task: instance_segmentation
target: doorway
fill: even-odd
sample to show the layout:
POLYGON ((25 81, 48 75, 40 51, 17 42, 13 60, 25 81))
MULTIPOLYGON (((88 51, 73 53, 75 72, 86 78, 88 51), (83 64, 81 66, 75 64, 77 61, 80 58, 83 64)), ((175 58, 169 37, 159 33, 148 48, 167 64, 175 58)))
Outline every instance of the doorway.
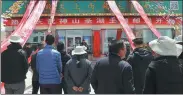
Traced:
POLYGON ((78 35, 68 35, 66 39, 66 50, 68 53, 72 53, 71 52, 76 46, 80 46, 80 45, 82 41, 82 36, 78 35))

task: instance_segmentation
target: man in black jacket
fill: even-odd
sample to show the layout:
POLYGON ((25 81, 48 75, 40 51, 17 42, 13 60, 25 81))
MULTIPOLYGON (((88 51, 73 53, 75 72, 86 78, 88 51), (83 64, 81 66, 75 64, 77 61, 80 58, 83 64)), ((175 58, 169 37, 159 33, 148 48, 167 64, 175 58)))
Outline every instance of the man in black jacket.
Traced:
POLYGON ((124 59, 126 52, 126 47, 123 41, 122 40, 116 41, 118 40, 113 40, 111 44, 109 46, 109 57, 103 58, 99 60, 96 64, 94 68, 94 70, 92 74, 91 80, 91 84, 96 94, 133 94, 135 93, 135 89, 133 85, 133 77, 132 68, 130 64, 122 60, 123 59, 124 59))
POLYGON ((5 83, 4 88, 5 86, 5 94, 22 94, 24 93, 25 85, 26 74, 28 70, 28 63, 27 61, 25 52, 22 49, 21 45, 18 43, 21 43, 23 40, 20 36, 16 35, 12 35, 9 40, 11 43, 8 47, 3 53, 2 51, 1 58, 1 82, 3 82, 5 83))
POLYGON ((147 70, 148 66, 153 58, 153 56, 151 52, 147 50, 143 47, 143 42, 142 38, 136 38, 132 41, 134 42, 134 46, 136 47, 134 50, 129 56, 127 60, 129 63, 130 64, 131 64, 133 70, 134 82, 134 83, 136 94, 141 94, 143 93, 143 89, 145 76, 146 68, 147 70))
POLYGON ((63 72, 62 70, 63 78, 61 84, 61 92, 63 87, 64 94, 68 94, 66 88, 66 84, 64 78, 64 69, 66 64, 71 58, 69 54, 68 55, 64 49, 64 43, 63 42, 59 42, 57 46, 57 50, 59 51, 61 55, 62 64, 62 68, 63 72))
POLYGON ((36 53, 32 55, 31 59, 31 63, 30 63, 32 71, 33 71, 32 82, 32 86, 33 90, 32 88, 32 94, 37 94, 39 89, 39 85, 40 87, 39 82, 39 77, 38 73, 36 69, 36 61, 37 51, 41 50, 43 48, 43 44, 38 44, 37 49, 38 50, 34 52, 36 53))
POLYGON ((150 42, 149 45, 151 48, 155 53, 155 59, 150 63, 146 72, 146 77, 145 81, 144 94, 183 94, 183 76, 180 64, 178 61, 177 54, 180 52, 177 52, 177 49, 182 47, 181 46, 176 44, 174 40, 166 36, 162 36, 158 39, 156 39, 150 42))

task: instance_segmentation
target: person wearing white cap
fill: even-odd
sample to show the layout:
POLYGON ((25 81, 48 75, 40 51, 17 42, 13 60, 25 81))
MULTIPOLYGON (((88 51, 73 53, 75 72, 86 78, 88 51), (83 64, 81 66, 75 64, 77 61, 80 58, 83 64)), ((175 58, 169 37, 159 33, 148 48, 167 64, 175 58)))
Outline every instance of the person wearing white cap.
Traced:
POLYGON ((5 94, 22 94, 24 93, 25 85, 26 74, 28 70, 28 63, 26 58, 26 54, 24 50, 23 52, 22 46, 19 44, 24 40, 18 35, 15 34, 11 36, 9 40, 11 44, 7 47, 7 50, 3 51, 1 54, 1 82, 3 82, 5 83, 4 88, 5 86, 5 94))
POLYGON ((177 57, 177 56, 181 53, 176 50, 181 49, 183 47, 177 44, 176 45, 176 41, 166 36, 162 36, 159 38, 154 40, 149 43, 150 48, 156 53, 156 57, 155 58, 150 64, 146 72, 146 77, 145 81, 144 94, 183 94, 183 77, 180 64, 177 57))
POLYGON ((72 57, 73 55, 72 59, 67 62, 65 68, 64 73, 64 77, 67 87, 67 93, 70 94, 89 94, 90 90, 90 81, 92 73, 92 66, 91 62, 87 59, 86 59, 85 55, 87 52, 85 51, 83 46, 76 46, 76 47, 72 52, 72 57))

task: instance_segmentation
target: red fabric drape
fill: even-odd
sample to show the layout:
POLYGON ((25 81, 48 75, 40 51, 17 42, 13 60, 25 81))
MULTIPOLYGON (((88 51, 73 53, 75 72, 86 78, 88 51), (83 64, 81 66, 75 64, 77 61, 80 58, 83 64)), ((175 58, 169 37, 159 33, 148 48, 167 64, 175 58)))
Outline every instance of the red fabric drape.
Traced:
POLYGON ((116 39, 119 40, 121 39, 122 31, 122 29, 117 29, 117 32, 116 39))
POLYGON ((100 30, 93 30, 94 35, 93 36, 93 56, 96 57, 100 57, 101 53, 100 46, 101 43, 100 38, 100 30))
POLYGON ((1 94, 5 94, 5 91, 4 84, 5 83, 1 82, 1 94))

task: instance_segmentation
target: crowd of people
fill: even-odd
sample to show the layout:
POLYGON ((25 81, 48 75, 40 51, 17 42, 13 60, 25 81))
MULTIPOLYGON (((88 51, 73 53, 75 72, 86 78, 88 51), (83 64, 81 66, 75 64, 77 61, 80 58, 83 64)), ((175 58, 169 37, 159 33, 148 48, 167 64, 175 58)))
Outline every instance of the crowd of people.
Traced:
POLYGON ((23 94, 25 89, 25 85, 26 73, 28 72, 29 64, 31 68, 33 72, 32 81, 32 94, 37 94, 40 87, 40 94, 62 94, 62 88, 65 94, 89 94, 91 90, 90 83, 96 94, 183 94, 183 67, 182 36, 179 36, 179 41, 176 39, 172 39, 166 36, 163 36, 148 43, 148 46, 151 50, 144 48, 144 44, 142 38, 135 38, 133 41, 135 48, 134 50, 130 52, 130 47, 126 46, 125 42, 122 40, 112 40, 109 45, 109 53, 107 56, 100 59, 96 62, 94 68, 92 66, 92 62, 88 60, 87 49, 87 45, 83 42, 80 46, 76 46, 70 55, 66 53, 64 43, 60 42, 57 44, 56 49, 53 46, 55 39, 53 35, 47 35, 45 41, 46 45, 40 43, 34 51, 39 51, 31 54, 29 49, 29 45, 24 48, 28 49, 23 49, 20 44, 22 41, 21 37, 17 35, 10 36, 10 44, 7 49, 1 55, 1 78, 3 79, 0 81, 5 83, 5 94, 23 94), (26 60, 31 56, 31 61, 30 63, 26 60))

